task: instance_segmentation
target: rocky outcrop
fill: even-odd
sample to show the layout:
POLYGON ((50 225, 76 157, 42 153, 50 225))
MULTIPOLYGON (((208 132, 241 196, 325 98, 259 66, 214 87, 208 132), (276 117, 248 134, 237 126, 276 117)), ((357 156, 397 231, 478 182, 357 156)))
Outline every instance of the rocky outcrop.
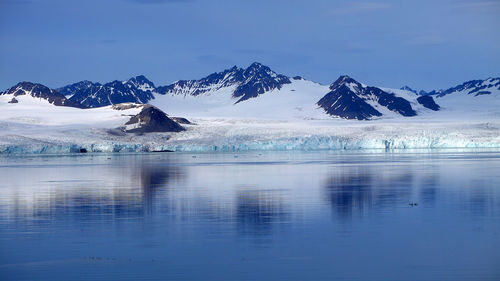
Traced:
POLYGON ((168 117, 168 115, 159 109, 151 105, 144 105, 142 110, 137 114, 131 117, 131 118, 125 125, 125 131, 132 133, 139 133, 162 132, 180 132, 186 129, 180 125, 176 122, 168 117))
POLYGON ((438 104, 437 105, 432 97, 433 96, 421 96, 417 98, 418 103, 422 104, 425 107, 432 110, 437 111, 441 108, 440 107, 438 104))

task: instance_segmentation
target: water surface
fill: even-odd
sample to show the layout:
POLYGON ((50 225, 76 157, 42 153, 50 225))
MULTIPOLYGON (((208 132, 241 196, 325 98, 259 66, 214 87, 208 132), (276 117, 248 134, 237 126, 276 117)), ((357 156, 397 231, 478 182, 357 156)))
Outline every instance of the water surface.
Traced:
POLYGON ((3 157, 0 161, 0 280, 368 280, 500 280, 500 153, 492 151, 428 151, 415 153, 371 152, 320 152, 213 154, 184 154, 170 153, 119 155, 115 154, 3 157))

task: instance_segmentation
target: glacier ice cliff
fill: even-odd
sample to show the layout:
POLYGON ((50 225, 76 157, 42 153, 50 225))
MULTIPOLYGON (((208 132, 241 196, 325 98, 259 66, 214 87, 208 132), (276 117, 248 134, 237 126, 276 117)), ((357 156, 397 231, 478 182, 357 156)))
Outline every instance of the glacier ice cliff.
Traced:
POLYGON ((0 153, 5 154, 72 153, 89 152, 122 153, 168 151, 189 152, 218 152, 263 151, 267 150, 280 151, 300 150, 304 151, 323 150, 350 150, 373 149, 389 150, 394 149, 431 149, 454 148, 500 148, 500 124, 486 123, 423 124, 419 123, 340 123, 334 126, 311 122, 307 123, 266 122, 209 121, 199 120, 198 125, 188 127, 188 131, 177 133, 155 133, 140 135, 129 134, 122 136, 107 134, 105 130, 76 130, 70 134, 68 130, 34 132, 19 134, 0 135, 0 153))

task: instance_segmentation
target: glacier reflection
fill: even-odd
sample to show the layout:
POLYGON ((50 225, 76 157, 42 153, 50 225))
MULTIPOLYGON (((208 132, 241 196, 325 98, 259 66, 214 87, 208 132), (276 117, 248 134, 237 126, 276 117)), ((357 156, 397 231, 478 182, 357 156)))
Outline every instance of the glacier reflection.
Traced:
POLYGON ((62 276, 77 280, 96 279, 135 280, 275 280, 286 275, 286 280, 322 279, 327 280, 372 280, 374 275, 379 280, 446 280, 459 275, 472 281, 479 275, 493 281, 498 274, 498 236, 500 225, 499 153, 331 153, 327 152, 295 153, 267 153, 213 154, 181 154, 105 155, 0 157, 0 276, 15 280, 57 280, 62 276))
POLYGON ((484 183, 461 181, 432 166, 432 159, 424 159, 426 166, 407 164, 402 156, 395 161, 391 158, 369 164, 374 156, 366 155, 352 157, 340 154, 311 159, 311 153, 303 156, 283 154, 272 161, 256 154, 244 154, 237 159, 229 155, 217 157, 206 155, 196 157, 186 154, 143 155, 118 156, 54 157, 15 158, 17 162, 3 162, 0 201, 2 221, 48 222, 71 221, 75 223, 142 219, 150 217, 164 217, 169 220, 200 221, 215 221, 235 223, 237 233, 244 235, 271 235, 274 225, 292 224, 299 218, 320 218, 325 215, 324 202, 328 203, 330 211, 334 218, 343 222, 373 214, 382 215, 397 212, 397 208, 406 208, 410 202, 416 202, 423 208, 434 207, 439 203, 456 200, 459 193, 468 199, 460 201, 462 211, 466 210, 474 216, 488 213, 498 198, 497 193, 484 183), (450 190, 444 187, 458 183, 459 189, 450 190), (469 190, 464 188, 475 184, 476 188, 469 190))

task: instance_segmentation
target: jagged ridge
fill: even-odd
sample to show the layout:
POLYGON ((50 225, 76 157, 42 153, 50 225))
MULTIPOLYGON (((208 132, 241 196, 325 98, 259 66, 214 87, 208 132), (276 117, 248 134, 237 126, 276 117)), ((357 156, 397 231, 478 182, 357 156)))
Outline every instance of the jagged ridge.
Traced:
POLYGON ((237 99, 235 103, 241 102, 275 89, 280 89, 285 84, 292 83, 288 77, 274 72, 270 68, 259 63, 255 62, 245 69, 241 68, 235 66, 222 72, 214 73, 206 77, 199 80, 180 80, 170 85, 157 88, 157 92, 161 94, 190 95, 194 96, 213 93, 224 88, 231 88, 233 98, 237 99))
POLYGON ((144 76, 140 75, 121 82, 117 80, 104 84, 96 83, 88 81, 83 81, 68 85, 58 89, 60 92, 69 97, 69 100, 76 102, 85 107, 92 108, 128 102, 141 103, 146 103, 154 98, 155 85, 144 76))

